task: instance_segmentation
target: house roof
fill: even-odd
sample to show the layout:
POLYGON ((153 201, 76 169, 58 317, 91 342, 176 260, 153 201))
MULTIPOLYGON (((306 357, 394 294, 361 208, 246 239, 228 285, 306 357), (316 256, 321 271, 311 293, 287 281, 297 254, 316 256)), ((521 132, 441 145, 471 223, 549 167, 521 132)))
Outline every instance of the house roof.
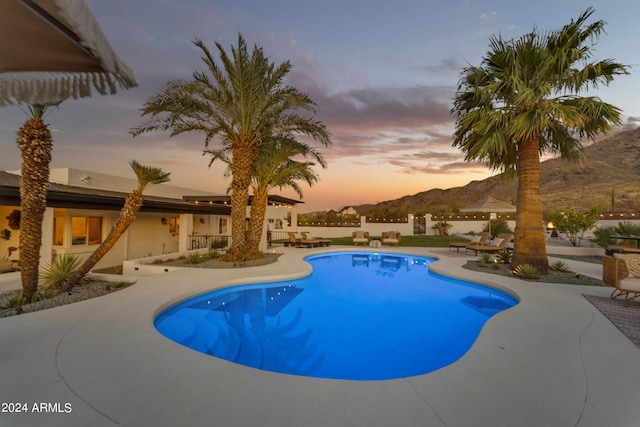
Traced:
MULTIPOLYGON (((230 205, 231 196, 221 195, 213 195, 209 196, 183 196, 183 200, 192 203, 200 205, 206 204, 211 205, 230 205)), ((268 201, 270 205, 288 205, 292 206, 298 204, 302 204, 305 202, 277 195, 268 195, 268 201)), ((247 204, 251 205, 252 199, 251 195, 247 204)))
MULTIPOLYGON (((47 195, 47 206, 57 208, 96 209, 103 210, 118 210, 122 209, 127 193, 107 190, 72 186, 50 182, 47 195)), ((230 215, 231 207, 219 204, 194 204, 185 200, 154 196, 143 195, 143 205, 139 211, 144 212, 180 213, 230 215)), ((20 206, 20 176, 0 170, 0 205, 20 206)))

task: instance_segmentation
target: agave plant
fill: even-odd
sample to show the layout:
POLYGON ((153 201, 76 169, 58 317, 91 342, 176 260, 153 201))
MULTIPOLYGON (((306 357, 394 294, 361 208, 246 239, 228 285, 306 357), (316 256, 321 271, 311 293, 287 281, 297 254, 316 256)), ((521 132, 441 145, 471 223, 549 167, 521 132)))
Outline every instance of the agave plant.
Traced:
POLYGON ((491 262, 491 254, 487 252, 483 252, 478 256, 480 266, 485 266, 491 262))
POLYGON ((553 271, 564 272, 568 272, 569 270, 567 264, 562 261, 558 260, 550 264, 550 269, 553 271))
MULTIPOLYGON (((69 279, 76 271, 80 266, 80 260, 77 256, 69 254, 64 254, 58 257, 45 268, 40 275, 40 288, 45 290, 58 289, 65 285, 69 279)), ((83 284, 89 280, 85 274, 78 283, 83 284)))
POLYGON ((522 264, 517 266, 513 270, 513 274, 517 277, 524 279, 537 279, 541 276, 537 268, 531 264, 522 264))

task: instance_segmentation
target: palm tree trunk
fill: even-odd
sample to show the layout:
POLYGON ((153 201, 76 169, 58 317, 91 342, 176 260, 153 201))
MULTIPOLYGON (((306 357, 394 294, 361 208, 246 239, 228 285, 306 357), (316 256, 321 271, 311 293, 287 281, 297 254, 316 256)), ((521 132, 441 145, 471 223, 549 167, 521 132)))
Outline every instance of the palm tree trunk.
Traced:
POLYGON ((256 154, 250 146, 238 144, 233 150, 233 159, 231 167, 232 178, 231 187, 231 214, 232 238, 231 247, 222 258, 226 261, 237 261, 243 259, 246 240, 246 234, 245 225, 247 204, 249 195, 249 187, 255 161, 256 154))
POLYGON ((249 227, 249 239, 246 246, 248 255, 253 259, 257 259, 262 257, 262 253, 259 249, 259 245, 261 241, 266 213, 268 198, 268 194, 265 192, 254 192, 251 207, 251 211, 249 227))
POLYGON ((84 262, 78 270, 77 269, 67 282, 64 288, 64 292, 72 289, 106 254, 114 246, 118 240, 124 233, 135 219, 135 215, 143 204, 143 196, 142 191, 135 190, 126 197, 125 202, 118 219, 103 242, 84 262))
POLYGON ((40 253, 42 241, 42 224, 46 207, 46 200, 49 181, 49 169, 51 160, 52 144, 51 132, 41 120, 29 119, 18 132, 18 145, 22 154, 22 175, 20 188, 21 208, 20 231, 19 241, 20 253, 21 277, 24 297, 30 302, 37 290, 38 284, 40 253))
POLYGON ((514 250, 511 265, 515 267, 522 264, 531 264, 542 274, 548 274, 548 257, 546 251, 546 242, 544 232, 540 185, 540 162, 538 146, 538 139, 518 142, 518 156, 517 165, 518 187, 514 250))

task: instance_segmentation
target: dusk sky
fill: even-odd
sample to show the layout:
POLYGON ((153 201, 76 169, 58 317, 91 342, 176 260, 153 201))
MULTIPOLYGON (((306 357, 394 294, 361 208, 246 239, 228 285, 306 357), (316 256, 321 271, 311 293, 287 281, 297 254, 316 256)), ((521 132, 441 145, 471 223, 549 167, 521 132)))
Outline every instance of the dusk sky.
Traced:
MULTIPOLYGON (((209 159, 202 156, 204 136, 196 134, 170 138, 168 134, 154 133, 132 138, 128 131, 142 122, 139 110, 146 101, 170 79, 190 77, 192 72, 206 70, 192 41, 198 37, 216 54, 215 41, 229 50, 241 33, 250 46, 257 43, 276 64, 290 59, 294 67, 286 82, 309 94, 317 104, 317 118, 325 123, 332 135, 333 146, 320 149, 328 163, 328 169, 317 169, 320 179, 314 187, 305 187, 300 213, 389 200, 431 189, 456 187, 494 174, 486 166, 465 164, 462 153, 451 147, 454 119, 449 112, 462 68, 468 64, 478 65, 488 48, 489 35, 500 34, 507 39, 521 36, 535 28, 552 31, 578 17, 589 5, 596 8, 590 22, 602 19, 608 22, 596 48, 594 60, 610 58, 632 67, 630 76, 620 76, 609 86, 592 93, 622 109, 626 127, 640 126, 640 24, 640 3, 636 0, 542 0, 446 1, 408 0, 386 1, 340 0, 308 1, 302 0, 240 1, 182 0, 87 0, 90 7, 117 54, 134 70, 140 87, 113 95, 66 101, 46 116, 54 137, 53 167, 72 167, 134 178, 127 163, 131 159, 171 172, 171 184, 224 194, 229 183, 223 176, 223 165, 208 167, 209 159)), ((0 169, 11 170, 21 168, 20 153, 16 145, 16 132, 27 117, 18 106, 0 107, 0 169)), ((275 191, 280 194, 298 198, 291 190, 275 191)))

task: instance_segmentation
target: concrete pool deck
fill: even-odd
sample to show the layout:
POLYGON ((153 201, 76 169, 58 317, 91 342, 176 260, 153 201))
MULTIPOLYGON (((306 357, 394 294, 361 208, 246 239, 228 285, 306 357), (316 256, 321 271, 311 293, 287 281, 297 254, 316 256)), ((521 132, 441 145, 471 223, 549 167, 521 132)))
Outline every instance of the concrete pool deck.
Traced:
MULTIPOLYGON (((259 267, 211 270, 192 268, 140 278, 134 286, 102 297, 44 311, 0 319, 0 401, 3 405, 0 420, 1 426, 186 426, 199 425, 234 426, 563 426, 631 426, 640 424, 640 350, 582 295, 609 296, 610 288, 537 283, 461 269, 461 265, 474 257, 434 248, 387 248, 377 250, 440 257, 432 269, 457 277, 491 284, 516 294, 522 300, 517 306, 490 319, 473 347, 456 363, 426 375, 395 380, 359 382, 298 377, 256 370, 202 354, 167 340, 153 329, 153 317, 163 308, 186 297, 214 288, 240 282, 289 279, 310 273, 310 267, 301 258, 314 253, 354 249, 350 246, 318 249, 278 248, 283 254, 277 263, 259 267), (26 404, 28 413, 7 413, 10 404, 26 404)), ((599 277, 598 265, 571 262, 572 270, 599 277)))

